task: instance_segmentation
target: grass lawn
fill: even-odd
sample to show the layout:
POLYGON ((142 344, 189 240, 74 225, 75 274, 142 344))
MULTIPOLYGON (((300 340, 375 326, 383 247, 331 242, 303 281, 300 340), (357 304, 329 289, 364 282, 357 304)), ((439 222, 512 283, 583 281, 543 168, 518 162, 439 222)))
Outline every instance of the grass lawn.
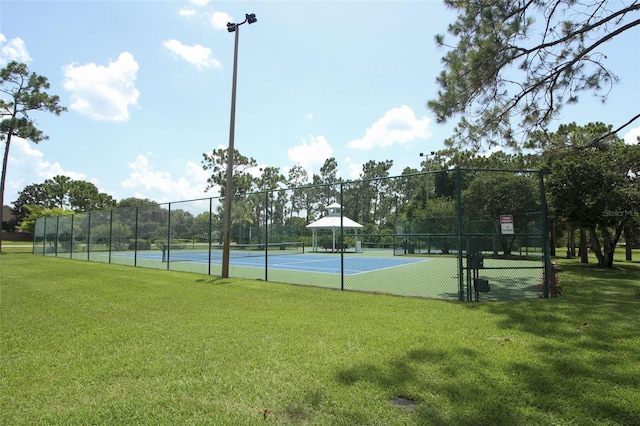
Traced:
POLYGON ((517 302, 454 303, 235 279, 225 280, 207 276, 37 256, 8 250, 0 256, 0 425, 113 425, 175 425, 179 424, 234 425, 292 424, 297 425, 532 425, 640 425, 640 263, 618 262, 616 271, 605 271, 579 265, 575 260, 561 260, 563 297, 517 302))
POLYGON ((33 249, 33 243, 28 241, 23 241, 19 242, 15 241, 10 241, 2 240, 2 253, 32 253, 33 249))

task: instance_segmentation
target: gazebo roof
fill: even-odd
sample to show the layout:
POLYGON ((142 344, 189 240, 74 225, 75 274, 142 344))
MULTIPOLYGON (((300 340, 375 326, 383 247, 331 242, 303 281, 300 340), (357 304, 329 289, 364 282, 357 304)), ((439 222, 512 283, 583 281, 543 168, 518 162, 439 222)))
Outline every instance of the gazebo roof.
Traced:
POLYGON ((342 206, 336 202, 326 207, 329 213, 325 216, 314 222, 306 226, 308 228, 318 228, 333 229, 340 228, 342 223, 342 228, 363 228, 363 225, 360 224, 345 216, 343 216, 341 220, 340 211, 342 210, 342 206))
MULTIPOLYGON (((341 218, 338 216, 325 216, 314 222, 306 226, 308 228, 328 228, 326 229, 335 228, 340 228, 341 224, 341 218)), ((360 224, 347 217, 342 217, 342 226, 345 228, 363 228, 363 225, 360 224)))

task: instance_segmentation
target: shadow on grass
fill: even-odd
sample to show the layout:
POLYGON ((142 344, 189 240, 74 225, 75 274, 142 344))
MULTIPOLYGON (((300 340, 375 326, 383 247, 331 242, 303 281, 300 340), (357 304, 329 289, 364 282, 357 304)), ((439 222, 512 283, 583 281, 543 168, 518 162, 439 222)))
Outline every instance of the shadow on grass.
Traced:
POLYGON ((449 351, 441 350, 419 349, 409 351, 406 355, 389 361, 387 367, 371 364, 362 364, 339 371, 336 377, 338 382, 345 386, 353 386, 362 381, 375 385, 389 395, 389 403, 393 405, 393 401, 399 399, 411 401, 404 410, 410 410, 415 424, 443 425, 500 424, 510 425, 522 423, 524 417, 518 412, 519 404, 510 402, 511 394, 497 378, 485 372, 481 367, 488 356, 475 349, 463 348, 449 351))
POLYGON ((640 303, 637 293, 640 288, 640 268, 634 266, 611 272, 564 264, 562 276, 565 296, 556 299, 498 303, 468 303, 462 307, 491 313, 492 322, 508 336, 519 337, 496 342, 497 346, 453 347, 449 350, 424 348, 409 350, 402 356, 391 359, 360 363, 338 371, 335 376, 337 382, 346 387, 357 386, 362 383, 373 385, 390 399, 398 396, 417 402, 411 413, 416 424, 640 424, 640 361, 638 324, 640 303))
POLYGON ((233 279, 224 278, 220 277, 212 276, 207 276, 209 277, 196 279, 195 282, 200 283, 205 283, 221 285, 227 284, 231 284, 233 281, 233 279))
POLYGON ((568 419, 578 416, 598 422, 624 424, 640 424, 640 366, 640 353, 637 349, 640 300, 636 295, 640 288, 640 269, 635 265, 623 266, 615 270, 605 270, 568 263, 562 265, 560 280, 564 289, 564 296, 556 299, 525 303, 491 303, 473 307, 490 313, 498 318, 497 325, 504 330, 516 330, 534 337, 537 362, 517 361, 506 366, 536 398, 561 417, 568 419))

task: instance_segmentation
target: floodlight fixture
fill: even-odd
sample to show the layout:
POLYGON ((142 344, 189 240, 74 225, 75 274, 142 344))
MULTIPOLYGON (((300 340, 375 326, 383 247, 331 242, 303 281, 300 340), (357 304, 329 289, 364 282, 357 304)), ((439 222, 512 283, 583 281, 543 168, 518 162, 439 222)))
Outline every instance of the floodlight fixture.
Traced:
POLYGON ((430 151, 430 153, 426 154, 427 153, 420 152, 420 157, 424 157, 426 158, 424 163, 426 167, 426 181, 425 196, 427 202, 429 201, 430 183, 430 165, 429 156, 433 156, 435 155, 435 151, 430 151))

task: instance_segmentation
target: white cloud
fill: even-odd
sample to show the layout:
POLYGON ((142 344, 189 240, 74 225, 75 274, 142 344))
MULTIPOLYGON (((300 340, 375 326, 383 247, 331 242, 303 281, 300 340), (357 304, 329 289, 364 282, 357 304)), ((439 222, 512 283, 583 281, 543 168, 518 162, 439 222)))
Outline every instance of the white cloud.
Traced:
POLYGON ((347 148, 367 150, 377 147, 385 147, 397 144, 405 144, 417 139, 424 139, 432 135, 429 128, 430 120, 426 115, 418 120, 411 108, 405 105, 389 110, 367 130, 364 137, 350 141, 347 145, 347 148))
POLYGON ((210 0, 191 0, 190 2, 191 6, 181 7, 178 12, 179 16, 190 17, 197 16, 208 20, 209 22, 215 29, 220 30, 227 29, 227 22, 233 22, 233 17, 226 12, 216 11, 211 12, 212 8, 206 8, 210 0))
POLYGON ((289 159, 308 170, 312 166, 321 166, 327 158, 331 157, 334 151, 323 136, 316 136, 318 137, 309 136, 309 142, 303 139, 301 144, 288 149, 287 153, 289 159))
POLYGON ((0 65, 4 65, 12 61, 15 61, 23 63, 27 63, 31 61, 31 58, 26 48, 26 46, 23 40, 17 37, 10 40, 7 40, 5 36, 0 32, 0 65))
POLYGON ((75 180, 85 180, 87 176, 83 173, 65 170, 58 162, 51 162, 44 160, 44 154, 25 139, 13 137, 11 143, 11 148, 8 162, 7 173, 7 180, 5 190, 5 200, 6 204, 11 203, 17 199, 19 192, 29 185, 42 183, 46 180, 58 175, 68 176, 75 180))
POLYGON ((358 180, 361 178, 362 168, 363 165, 359 163, 355 163, 351 158, 348 157, 344 159, 346 163, 348 168, 348 179, 353 180, 358 180))
POLYGON ((227 29, 227 23, 233 21, 233 17, 224 12, 216 11, 211 16, 211 22, 215 29, 227 29))
POLYGON ((179 10, 178 14, 181 16, 192 16, 196 15, 197 11, 195 9, 191 8, 185 8, 187 7, 179 9, 179 10))
POLYGON ((173 53, 200 69, 212 67, 216 68, 221 66, 220 62, 214 58, 211 57, 211 50, 199 44, 191 46, 185 45, 179 41, 174 39, 163 41, 163 45, 173 53))
POLYGON ((135 82, 139 66, 130 52, 122 52, 115 62, 110 62, 108 66, 97 65, 93 63, 77 66, 70 64, 64 67, 63 73, 65 77, 64 88, 71 93, 72 104, 70 108, 93 119, 101 120, 126 121, 129 117, 129 107, 137 104, 139 92, 135 87, 135 82))
POLYGON ((136 192, 136 197, 143 198, 148 198, 158 202, 167 202, 200 198, 208 196, 205 192, 206 182, 208 175, 199 165, 190 161, 185 164, 184 175, 178 178, 173 178, 169 172, 158 171, 154 169, 146 155, 138 155, 134 161, 126 163, 131 170, 129 177, 121 183, 122 186, 136 192), (154 194, 160 194, 156 197, 154 194))
POLYGON ((313 119, 313 115, 312 113, 308 113, 305 117, 306 120, 311 120, 313 119))
POLYGON ((624 139, 625 143, 630 145, 634 145, 639 143, 638 141, 638 137, 640 137, 640 127, 635 127, 637 128, 633 128, 626 133, 625 132, 624 139))

